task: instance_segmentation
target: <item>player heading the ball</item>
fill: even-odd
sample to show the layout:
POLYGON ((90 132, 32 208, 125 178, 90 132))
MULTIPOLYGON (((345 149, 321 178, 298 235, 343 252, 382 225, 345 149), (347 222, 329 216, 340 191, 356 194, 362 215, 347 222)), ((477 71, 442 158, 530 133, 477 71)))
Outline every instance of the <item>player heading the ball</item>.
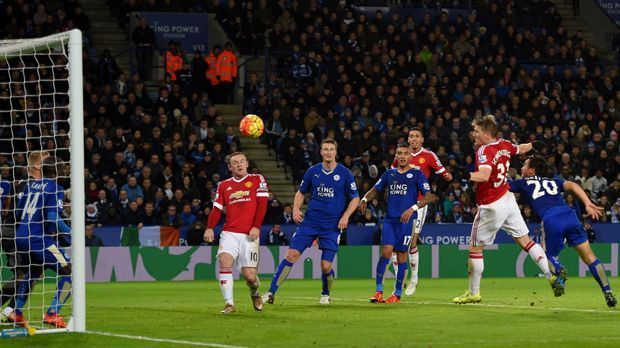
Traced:
POLYGON ((529 238, 529 230, 521 214, 513 193, 509 192, 507 181, 511 156, 528 153, 535 146, 537 150, 545 146, 542 142, 538 142, 516 145, 506 140, 498 138, 498 127, 493 115, 487 115, 475 120, 472 124, 474 128, 473 137, 478 148, 476 158, 477 171, 472 173, 465 172, 463 177, 475 183, 476 197, 478 206, 478 210, 472 226, 468 263, 469 275, 469 289, 461 296, 454 298, 452 302, 460 304, 481 302, 480 283, 484 268, 483 251, 485 246, 493 244, 496 234, 500 228, 512 236, 516 243, 524 249, 554 286, 552 277, 544 250, 529 238))
POLYGON ((293 265, 307 248, 318 238, 319 248, 322 252, 321 260, 322 278, 322 291, 319 304, 330 304, 330 289, 334 279, 332 264, 338 249, 341 231, 347 228, 349 218, 358 206, 359 198, 353 174, 344 166, 336 162, 337 150, 337 144, 335 140, 327 138, 321 144, 320 151, 323 161, 309 168, 306 172, 294 198, 293 215, 294 221, 299 224, 285 257, 278 266, 271 283, 270 290, 263 295, 263 301, 273 305, 275 294, 288 275, 293 265), (301 211, 301 206, 307 193, 311 194, 305 217, 301 211))
POLYGON ((219 222, 222 211, 226 210, 226 220, 220 237, 218 250, 220 290, 225 301, 225 306, 221 313, 226 314, 236 312, 233 297, 233 277, 232 272, 233 266, 236 260, 249 288, 254 309, 259 312, 264 308, 259 292, 260 281, 257 275, 257 268, 259 260, 259 247, 260 227, 263 221, 267 207, 268 193, 268 186, 263 176, 259 174, 248 174, 249 163, 245 154, 241 152, 235 152, 228 156, 228 168, 232 173, 232 177, 221 182, 218 187, 212 210, 207 222, 207 227, 204 234, 204 240, 209 243, 214 241, 214 228, 219 222))

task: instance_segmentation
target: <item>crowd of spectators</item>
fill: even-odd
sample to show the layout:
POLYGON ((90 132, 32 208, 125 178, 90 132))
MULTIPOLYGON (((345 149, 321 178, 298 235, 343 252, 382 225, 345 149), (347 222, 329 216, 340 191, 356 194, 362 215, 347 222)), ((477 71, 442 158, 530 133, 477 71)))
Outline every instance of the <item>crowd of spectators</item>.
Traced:
MULTIPOLYGON (((445 166, 457 175, 459 166, 474 171, 474 149, 470 133, 473 117, 493 113, 501 126, 501 136, 518 143, 541 139, 548 145, 545 154, 556 176, 580 182, 593 200, 605 208, 603 221, 618 222, 620 157, 619 151, 620 115, 617 106, 620 101, 620 79, 615 66, 605 65, 580 31, 571 35, 566 31, 552 1, 480 3, 474 12, 452 14, 449 9, 426 12, 420 21, 410 15, 401 15, 401 11, 362 13, 346 7, 333 8, 312 0, 308 5, 272 6, 260 1, 258 7, 248 7, 256 20, 266 24, 266 40, 270 50, 271 71, 265 82, 251 75, 244 91, 247 111, 266 117, 267 144, 289 168, 294 181, 299 181, 306 168, 320 160, 317 144, 327 137, 338 139, 340 161, 355 173, 360 190, 364 193, 391 163, 397 142, 405 141, 408 128, 419 127, 425 131, 425 146, 436 152, 445 166)), ((431 177, 433 191, 439 199, 431 207, 427 222, 471 222, 476 212, 474 188, 456 175, 451 184, 431 177)), ((383 216, 385 209, 381 200, 377 200, 355 218, 359 224, 372 223, 383 216)), ((515 158, 510 171, 511 178, 518 178, 522 158, 515 158)), ((527 221, 538 221, 528 206, 521 206, 527 221)), ((580 210, 580 203, 569 195, 570 203, 580 210)))
MULTIPOLYGON (((264 141, 297 183, 307 167, 320 161, 319 144, 325 137, 338 140, 340 161, 353 172, 362 195, 391 164, 397 143, 405 141, 408 129, 415 126, 424 130, 425 146, 434 151, 456 178, 448 183, 431 176, 431 189, 438 199, 431 205, 427 223, 471 222, 476 213, 474 188, 458 176, 458 167, 474 171, 474 150, 470 133, 473 117, 493 113, 501 126, 501 136, 518 143, 539 139, 547 143, 546 155, 557 176, 579 182, 593 199, 606 209, 603 221, 619 222, 620 160, 618 136, 620 132, 620 80, 615 67, 604 65, 579 31, 569 36, 551 2, 484 3, 465 15, 430 9, 420 21, 396 12, 357 13, 354 9, 315 1, 303 2, 231 1, 214 7, 215 1, 193 11, 213 11, 239 48, 252 41, 253 45, 245 53, 255 53, 264 43, 270 50, 271 69, 265 81, 250 73, 244 89, 244 110, 263 116, 266 126, 264 141), (237 35, 226 26, 234 12, 233 23, 253 22, 253 33, 237 35)), ((108 50, 97 63, 84 53, 84 103, 87 221, 94 226, 156 224, 171 226, 187 226, 206 221, 218 182, 228 177, 226 154, 242 149, 234 128, 224 122, 207 89, 182 79, 162 81, 155 99, 147 93, 139 71, 121 72, 108 50)), ((285 243, 278 226, 291 223, 292 206, 271 196, 265 222, 277 225, 270 235, 270 244, 285 243)), ((375 224, 386 214, 384 202, 377 198, 353 218, 356 224, 375 224)), ((130 5, 140 10, 166 10, 177 1, 109 1, 119 9, 130 5)), ((511 162, 510 178, 518 178, 522 157, 511 162)), ((205 76, 204 65, 190 64, 194 76, 205 76)), ((538 221, 527 205, 521 208, 527 221, 538 221)), ((580 203, 568 194, 568 202, 580 210, 580 203)), ((251 172, 260 171, 252 164, 251 172)))

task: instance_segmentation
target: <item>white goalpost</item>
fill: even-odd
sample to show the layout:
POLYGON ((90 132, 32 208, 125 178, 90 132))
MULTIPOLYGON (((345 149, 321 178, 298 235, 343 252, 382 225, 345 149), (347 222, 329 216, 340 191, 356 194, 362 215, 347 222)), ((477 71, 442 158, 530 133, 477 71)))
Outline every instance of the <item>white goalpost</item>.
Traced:
MULTIPOLYGON (((11 256, 32 261, 33 257, 22 257, 29 252, 17 247, 16 237, 11 241, 5 232, 19 229, 21 212, 15 213, 21 190, 28 182, 30 165, 27 158, 35 152, 46 151, 70 169, 70 173, 58 174, 58 181, 64 189, 65 209, 62 218, 70 222, 70 242, 62 243, 61 232, 55 237, 61 250, 70 256, 71 270, 71 293, 63 309, 56 312, 63 316, 67 324, 66 328, 45 324, 43 317, 49 308, 56 308, 49 303, 57 303, 55 295, 64 301, 66 295, 58 296, 57 285, 61 276, 48 270, 28 287, 30 295, 22 310, 24 318, 38 333, 71 332, 82 332, 86 331, 85 304, 85 249, 84 245, 85 215, 83 101, 82 46, 82 34, 78 29, 41 38, 0 41, 0 182, 10 183, 11 193, 0 191, 0 200, 2 211, 0 222, 3 228, 3 249, 0 255, 0 283, 4 285, 12 283, 17 290, 18 281, 13 280, 17 267, 10 265, 7 260, 11 256), (11 247, 12 242, 15 249, 12 253, 4 249, 11 247)), ((8 337, 11 330, 19 327, 5 314, 5 321, 0 324, 0 337, 5 330, 8 337)), ((33 269, 41 269, 49 264, 33 264, 21 268, 36 274, 33 269)))

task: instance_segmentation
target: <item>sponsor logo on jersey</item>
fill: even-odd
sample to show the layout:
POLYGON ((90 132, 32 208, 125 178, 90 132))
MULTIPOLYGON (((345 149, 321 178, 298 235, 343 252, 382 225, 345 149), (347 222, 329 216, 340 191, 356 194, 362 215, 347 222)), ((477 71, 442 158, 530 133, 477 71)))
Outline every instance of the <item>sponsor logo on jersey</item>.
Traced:
POLYGON ((254 184, 250 181, 247 182, 243 185, 247 188, 251 188, 253 185, 254 184))
POLYGON ((331 197, 329 198, 335 197, 334 188, 330 187, 327 187, 323 185, 317 187, 317 195, 320 197, 331 197))
POLYGON ((230 199, 237 199, 248 196, 250 195, 250 191, 236 191, 229 195, 230 199))
POLYGON ((407 195, 407 184, 404 184, 394 183, 389 185, 390 191, 389 190, 390 195, 407 195))
POLYGON ((339 181, 340 180, 340 176, 337 174, 335 175, 334 176, 334 181, 339 181))
POLYGON ((232 187, 229 186, 227 189, 227 191, 232 190, 232 187))

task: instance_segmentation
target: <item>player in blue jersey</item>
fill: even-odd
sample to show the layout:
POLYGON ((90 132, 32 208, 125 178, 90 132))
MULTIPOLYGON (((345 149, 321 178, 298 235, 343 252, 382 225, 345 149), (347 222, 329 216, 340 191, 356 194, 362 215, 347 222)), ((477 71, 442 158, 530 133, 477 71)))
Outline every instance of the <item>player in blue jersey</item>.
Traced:
POLYGON ((360 204, 360 210, 365 211, 367 201, 372 200, 379 191, 387 190, 387 215, 382 224, 382 255, 378 261, 376 268, 376 292, 369 301, 373 303, 381 302, 392 303, 399 303, 402 292, 402 286, 407 267, 408 253, 414 232, 414 223, 417 216, 417 210, 426 206, 430 199, 430 187, 424 173, 410 165, 411 152, 409 144, 401 144, 397 146, 396 159, 398 163, 397 167, 385 171, 373 188, 366 193, 360 204), (394 293, 387 299, 383 301, 383 279, 386 268, 394 251, 396 251, 398 268, 394 293), (424 197, 418 202, 418 193, 422 193, 424 197))
POLYGON ((306 248, 310 247, 318 237, 319 248, 322 252, 321 262, 322 276, 322 292, 319 304, 330 304, 330 289, 334 279, 334 272, 332 268, 332 263, 338 250, 339 240, 341 231, 347 228, 349 218, 358 206, 359 198, 353 175, 347 168, 336 162, 337 148, 337 142, 331 139, 325 139, 321 144, 320 150, 323 162, 309 168, 306 172, 294 199, 293 218, 299 225, 291 240, 290 246, 285 257, 280 263, 273 277, 269 291, 263 295, 263 302, 273 304, 275 293, 288 275, 293 265, 299 258, 306 248), (301 211, 301 206, 304 202, 305 194, 311 194, 305 217, 301 211))
POLYGON ((529 157, 525 162, 521 170, 522 179, 511 181, 509 185, 511 191, 521 193, 532 209, 541 218, 545 236, 546 252, 550 267, 556 279, 553 285, 555 295, 560 296, 564 294, 564 287, 566 279, 566 272, 559 260, 559 254, 564 246, 565 239, 570 247, 574 247, 582 260, 586 264, 602 290, 607 304, 610 308, 616 306, 617 302, 611 290, 604 268, 593 252, 588 241, 587 235, 575 212, 566 203, 561 194, 564 191, 571 191, 584 203, 587 214, 594 219, 598 219, 602 214, 602 209, 594 204, 578 184, 560 179, 546 177, 548 170, 545 160, 539 157, 529 157))
MULTIPOLYGON (((56 233, 70 233, 70 228, 61 218, 64 200, 64 188, 55 182, 59 173, 64 172, 64 166, 53 157, 47 157, 42 162, 42 170, 43 178, 39 180, 29 180, 24 190, 19 196, 17 207, 20 223, 16 233, 16 245, 18 252, 23 253, 25 263, 29 265, 43 265, 44 268, 51 269, 59 275, 56 293, 50 306, 44 316, 44 322, 59 328, 66 328, 66 323, 58 313, 70 295, 71 287, 71 266, 69 258, 58 245, 56 233)), ((22 313, 22 309, 26 302, 36 279, 42 277, 41 269, 36 267, 29 272, 24 280, 19 280, 16 292, 15 322, 23 325, 27 325, 22 313)))

